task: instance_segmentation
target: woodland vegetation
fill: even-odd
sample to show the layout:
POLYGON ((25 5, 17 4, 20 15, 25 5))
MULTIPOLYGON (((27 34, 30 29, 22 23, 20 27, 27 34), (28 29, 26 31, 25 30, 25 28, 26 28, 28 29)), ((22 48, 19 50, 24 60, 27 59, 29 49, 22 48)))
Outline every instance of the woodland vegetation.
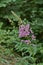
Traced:
POLYGON ((0 0, 0 65, 43 65, 43 0, 0 0))

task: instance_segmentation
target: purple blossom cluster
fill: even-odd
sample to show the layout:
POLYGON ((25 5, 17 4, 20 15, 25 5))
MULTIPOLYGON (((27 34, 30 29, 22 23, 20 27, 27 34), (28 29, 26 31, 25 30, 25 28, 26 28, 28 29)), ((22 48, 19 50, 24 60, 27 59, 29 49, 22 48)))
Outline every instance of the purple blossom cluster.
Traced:
MULTIPOLYGON (((35 40, 35 37, 32 30, 30 28, 30 24, 23 25, 23 24, 19 26, 19 36, 20 38, 29 36, 31 32, 32 33, 32 37, 31 35, 32 40, 35 40)), ((29 40, 20 40, 23 42, 28 43, 32 42, 29 40)))
POLYGON ((32 43, 31 42, 30 40, 22 40, 20 41, 28 44, 32 43))
POLYGON ((27 37, 25 36, 30 35, 30 30, 29 32, 30 25, 29 24, 25 25, 22 24, 19 28, 19 36, 20 38, 23 37, 27 37))

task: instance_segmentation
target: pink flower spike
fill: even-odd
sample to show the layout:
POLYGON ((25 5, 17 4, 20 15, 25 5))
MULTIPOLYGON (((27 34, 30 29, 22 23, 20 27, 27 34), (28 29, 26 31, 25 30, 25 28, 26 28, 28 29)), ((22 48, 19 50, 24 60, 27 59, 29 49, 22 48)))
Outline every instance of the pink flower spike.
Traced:
POLYGON ((20 38, 25 37, 29 35, 30 35, 30 30, 29 29, 30 25, 28 23, 26 26, 22 24, 21 26, 20 24, 19 31, 19 36, 20 38))

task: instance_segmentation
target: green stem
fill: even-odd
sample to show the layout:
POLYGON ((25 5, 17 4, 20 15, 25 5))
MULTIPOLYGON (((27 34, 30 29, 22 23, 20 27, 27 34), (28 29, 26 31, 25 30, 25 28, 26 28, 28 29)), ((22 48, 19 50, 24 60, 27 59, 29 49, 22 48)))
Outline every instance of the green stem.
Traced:
POLYGON ((16 19, 17 20, 18 20, 19 25, 23 23, 22 22, 21 18, 18 17, 17 14, 16 15, 14 11, 11 11, 12 15, 13 14, 16 19))

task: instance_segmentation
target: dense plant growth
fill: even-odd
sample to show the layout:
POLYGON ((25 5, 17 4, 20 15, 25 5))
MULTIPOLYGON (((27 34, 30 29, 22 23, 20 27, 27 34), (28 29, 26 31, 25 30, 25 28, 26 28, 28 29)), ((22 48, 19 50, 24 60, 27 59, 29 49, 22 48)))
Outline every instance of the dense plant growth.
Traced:
POLYGON ((0 0, 0 63, 4 63, 5 62, 10 65, 10 62, 9 62, 4 59, 3 60, 3 56, 8 56, 10 59, 10 55, 12 58, 12 56, 16 58, 16 60, 17 60, 15 64, 12 65, 43 65, 43 0, 0 0), (16 53, 16 54, 13 53, 17 52, 16 53), (14 55, 18 54, 17 55, 17 56, 14 55))

